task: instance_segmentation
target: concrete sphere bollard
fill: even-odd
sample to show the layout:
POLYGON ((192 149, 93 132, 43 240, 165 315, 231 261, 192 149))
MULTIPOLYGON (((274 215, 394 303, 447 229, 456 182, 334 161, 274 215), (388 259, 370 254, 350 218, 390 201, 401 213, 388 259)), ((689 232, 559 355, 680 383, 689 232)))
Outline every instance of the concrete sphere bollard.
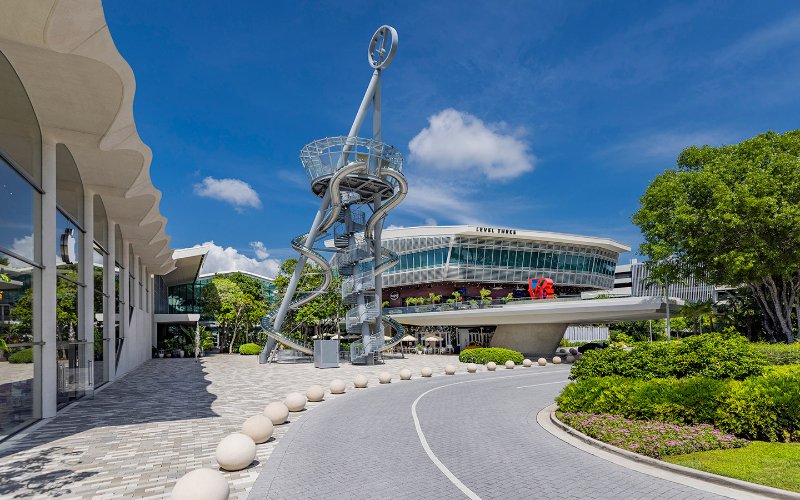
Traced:
POLYGON ((200 468, 189 472, 183 476, 177 481, 172 490, 171 495, 171 500, 227 500, 229 496, 230 491, 228 483, 224 475, 217 470, 206 468, 200 468))
POLYGON ((453 365, 447 365, 445 368, 445 374, 448 375, 454 375, 456 371, 456 367, 453 365))
POLYGON ((346 385, 342 380, 338 379, 334 379, 330 384, 330 390, 332 394, 341 394, 345 393, 346 385))
POLYGON ((507 360, 505 363, 505 368, 508 369, 512 369, 516 366, 515 365, 514 361, 511 360, 507 360))
POLYGON ((583 358, 583 353, 579 352, 575 355, 576 360, 579 360, 583 358))
POLYGON ((249 466, 255 458, 256 454, 256 444, 248 435, 241 433, 232 433, 221 440, 216 449, 215 456, 217 462, 222 469, 229 471, 236 471, 241 470, 249 466))
POLYGON ((486 364, 486 367, 488 371, 495 371, 497 366, 495 362, 491 362, 491 361, 486 364))
POLYGON ((538 358, 537 363, 540 366, 546 366, 547 362, 545 358, 538 358))
POLYGON ((571 354, 566 356, 566 363, 572 363, 575 361, 575 357, 571 354))
POLYGON ((287 420, 289 413, 289 408, 282 402, 273 402, 268 404, 265 408, 263 413, 267 417, 272 421, 273 425, 278 425, 283 424, 287 420))
POLYGON ((309 402, 321 402, 324 398, 324 389, 321 385, 310 385, 306 392, 306 397, 309 402))
POLYGON ((262 414, 247 418, 242 427, 242 433, 248 436, 257 444, 266 443, 273 434, 274 426, 270 418, 262 414))
POLYGON ((284 404, 286 405, 290 412, 299 412, 304 410, 307 402, 306 396, 298 392, 292 392, 285 397, 284 404))
POLYGON ((469 363, 467 366, 467 369, 468 373, 475 373, 477 370, 477 365, 473 363, 469 363))
POLYGON ((391 383, 391 374, 387 372, 381 372, 378 377, 380 385, 381 384, 387 384, 391 383))
POLYGON ((532 362, 531 360, 526 358, 526 359, 523 360, 523 366, 526 367, 531 367, 533 363, 532 362))
POLYGON ((368 384, 368 380, 366 376, 362 374, 359 374, 354 377, 353 381, 355 389, 356 388, 366 388, 368 384))
POLYGON ((552 363, 555 364, 561 364, 562 362, 561 358, 559 356, 555 356, 554 358, 553 356, 552 363))
POLYGON ((400 370, 400 380, 411 380, 412 376, 412 374, 411 370, 410 370, 406 368, 400 370))
POLYGON ((429 367, 423 367, 421 370, 421 376, 424 377, 431 377, 432 375, 432 369, 429 367))
POLYGON ((575 355, 579 352, 577 348, 573 347, 569 349, 569 354, 575 355))

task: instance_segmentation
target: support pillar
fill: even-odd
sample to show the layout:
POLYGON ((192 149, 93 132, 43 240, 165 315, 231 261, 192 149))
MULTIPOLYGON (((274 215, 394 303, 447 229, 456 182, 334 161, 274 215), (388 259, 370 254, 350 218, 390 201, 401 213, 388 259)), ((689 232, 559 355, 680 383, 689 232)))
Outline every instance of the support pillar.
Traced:
POLYGON ((545 357, 551 358, 558 347, 568 327, 568 323, 554 323, 550 324, 520 324, 498 325, 490 343, 490 347, 498 347, 516 350, 531 358, 545 357))
POLYGON ((85 285, 81 290, 83 298, 81 306, 82 313, 79 317, 79 330, 78 339, 86 342, 80 351, 80 373, 86 389, 86 396, 92 397, 94 389, 94 265, 94 205, 93 201, 94 193, 85 188, 83 203, 83 225, 85 230, 82 247, 79 259, 79 264, 81 280, 85 285))
POLYGON ((112 382, 116 377, 115 365, 116 325, 118 318, 116 311, 116 305, 117 295, 115 279, 116 255, 116 223, 109 219, 108 222, 108 235, 107 249, 109 253, 105 260, 104 267, 104 291, 106 295, 106 299, 104 303, 103 352, 103 367, 105 379, 112 382))
POLYGON ((56 255, 56 145, 54 141, 43 139, 42 146, 42 188, 44 192, 41 196, 41 207, 37 221, 40 236, 36 250, 39 254, 37 259, 44 266, 40 273, 35 288, 38 299, 34 304, 34 321, 38 321, 38 326, 34 324, 34 341, 43 343, 34 350, 35 378, 38 382, 39 394, 34 394, 34 400, 39 406, 34 408, 36 415, 46 419, 55 416, 57 405, 57 359, 56 290, 57 286, 56 255))

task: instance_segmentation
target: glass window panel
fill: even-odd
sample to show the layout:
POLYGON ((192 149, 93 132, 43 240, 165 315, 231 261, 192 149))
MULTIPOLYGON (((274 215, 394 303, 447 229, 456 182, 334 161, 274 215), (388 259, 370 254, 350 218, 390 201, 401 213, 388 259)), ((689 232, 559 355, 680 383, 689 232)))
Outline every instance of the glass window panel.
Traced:
POLYGON ((38 195, 28 182, 15 171, 4 161, 0 158, 0 246, 9 250, 29 260, 34 261, 34 205, 38 195))

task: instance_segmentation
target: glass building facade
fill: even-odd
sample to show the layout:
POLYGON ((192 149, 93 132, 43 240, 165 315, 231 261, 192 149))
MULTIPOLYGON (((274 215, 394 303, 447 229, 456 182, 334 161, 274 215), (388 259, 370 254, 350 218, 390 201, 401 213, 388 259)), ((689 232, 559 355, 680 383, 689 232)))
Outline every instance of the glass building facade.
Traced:
MULTIPOLYGON (((171 286, 167 287, 166 303, 162 300, 158 300, 156 304, 162 304, 158 312, 170 314, 201 314, 201 321, 208 321, 213 319, 203 314, 201 299, 203 290, 215 275, 203 275, 193 282, 171 286)), ((241 273, 260 282, 265 295, 269 303, 274 303, 275 287, 273 281, 268 278, 250 273, 241 273)), ((228 275, 234 273, 217 273, 220 275, 228 275)), ((159 292, 156 297, 160 296, 159 292)))
POLYGON ((613 287, 615 268, 620 252, 597 245, 507 237, 500 238, 465 234, 393 237, 390 230, 383 234, 383 246, 399 254, 400 260, 397 265, 383 274, 383 287, 398 287, 436 282, 478 282, 526 285, 529 278, 551 278, 557 285, 591 289, 609 289, 613 287))

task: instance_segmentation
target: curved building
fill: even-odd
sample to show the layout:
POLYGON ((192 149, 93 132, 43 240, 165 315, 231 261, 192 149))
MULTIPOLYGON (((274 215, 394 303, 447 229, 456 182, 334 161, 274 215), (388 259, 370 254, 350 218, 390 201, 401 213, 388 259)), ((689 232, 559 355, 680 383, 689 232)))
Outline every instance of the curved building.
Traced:
POLYGON ((576 294, 582 291, 613 289, 614 285, 614 272, 620 254, 631 250, 629 246, 607 238, 497 227, 464 225, 460 226, 431 226, 385 229, 382 234, 383 246, 399 254, 400 263, 383 274, 383 301, 389 301, 389 307, 404 306, 407 297, 427 297, 430 292, 447 298, 456 290, 466 299, 479 296, 481 288, 491 289, 493 298, 502 298, 510 293, 517 297, 527 296, 528 278, 549 278, 554 281, 556 294, 576 294))

